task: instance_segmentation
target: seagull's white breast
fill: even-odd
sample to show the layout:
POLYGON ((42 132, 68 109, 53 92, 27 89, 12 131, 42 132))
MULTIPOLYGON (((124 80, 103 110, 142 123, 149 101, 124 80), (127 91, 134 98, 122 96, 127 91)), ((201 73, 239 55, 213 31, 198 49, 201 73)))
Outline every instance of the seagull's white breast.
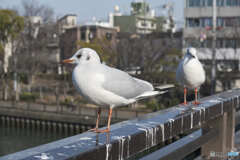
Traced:
POLYGON ((76 66, 73 71, 72 76, 72 80, 74 85, 82 96, 92 103, 99 105, 107 105, 101 101, 102 96, 101 98, 98 94, 98 88, 104 80, 104 76, 100 74, 90 74, 93 72, 88 72, 88 69, 92 69, 90 68, 86 68, 82 66, 78 67, 79 66, 76 66))
POLYGON ((196 88, 200 87, 200 85, 204 83, 205 79, 205 72, 202 66, 202 65, 198 59, 194 58, 185 57, 180 63, 177 70, 176 77, 177 80, 180 84, 189 88, 196 88))

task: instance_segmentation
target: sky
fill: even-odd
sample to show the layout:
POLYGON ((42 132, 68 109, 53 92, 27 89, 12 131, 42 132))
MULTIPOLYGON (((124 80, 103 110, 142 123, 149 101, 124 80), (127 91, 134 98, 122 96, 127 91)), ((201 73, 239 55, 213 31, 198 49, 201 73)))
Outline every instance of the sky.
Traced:
MULTIPOLYGON (((36 1, 40 4, 44 4, 49 6, 54 9, 55 14, 57 17, 61 17, 65 15, 66 14, 76 14, 78 17, 78 23, 84 23, 92 20, 94 16, 98 20, 107 20, 108 16, 108 14, 114 10, 114 6, 117 5, 120 7, 120 11, 123 13, 129 14, 130 12, 130 3, 135 0, 34 0, 36 1)), ((155 7, 157 7, 164 4, 168 2, 173 2, 174 4, 174 18, 178 21, 183 22, 183 18, 184 0, 144 0, 150 4, 151 8, 156 10, 157 14, 163 15, 167 15, 166 11, 165 11, 155 7)), ((22 0, 0 0, 0 7, 3 8, 19 8, 21 5, 22 0)))

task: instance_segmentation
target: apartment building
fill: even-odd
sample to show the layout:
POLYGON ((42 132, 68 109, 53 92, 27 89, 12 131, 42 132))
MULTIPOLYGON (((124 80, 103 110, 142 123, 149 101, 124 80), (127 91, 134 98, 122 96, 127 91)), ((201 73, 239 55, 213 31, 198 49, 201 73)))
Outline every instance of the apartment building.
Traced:
MULTIPOLYGON (((223 72, 239 72, 240 68, 239 62, 240 58, 240 0, 216 0, 216 13, 217 17, 216 22, 216 34, 217 38, 216 43, 216 51, 217 67, 218 71, 223 72)), ((185 0, 184 16, 185 20, 185 25, 183 34, 184 38, 184 43, 183 45, 185 48, 191 46, 196 47, 198 51, 198 58, 206 64, 211 64, 212 55, 213 37, 213 0, 185 0)), ((238 78, 236 73, 234 78, 238 78)))
MULTIPOLYGON (((212 31, 213 21, 212 17, 213 13, 212 4, 213 6, 213 0, 185 0, 186 4, 184 12, 185 19, 185 23, 184 36, 186 45, 195 46, 201 48, 212 48, 212 31), (196 41, 197 40, 201 43, 197 43, 196 41), (205 37, 205 40, 201 39, 205 37)), ((217 0, 217 48, 240 48, 240 43, 239 39, 240 37, 240 0, 217 0)))
POLYGON ((163 17, 157 17, 155 14, 155 10, 150 7, 149 3, 148 3, 144 1, 141 0, 137 1, 133 1, 131 4, 131 11, 130 15, 124 15, 119 12, 119 8, 115 9, 114 13, 110 14, 110 21, 113 25, 115 27, 119 27, 119 31, 122 32, 132 33, 143 34, 149 34, 153 32, 162 31, 163 27, 164 19, 163 17))
POLYGON ((78 26, 77 25, 77 15, 73 14, 66 14, 66 15, 60 18, 60 20, 59 18, 57 22, 58 24, 59 33, 61 33, 61 34, 65 32, 65 30, 70 28, 78 26))

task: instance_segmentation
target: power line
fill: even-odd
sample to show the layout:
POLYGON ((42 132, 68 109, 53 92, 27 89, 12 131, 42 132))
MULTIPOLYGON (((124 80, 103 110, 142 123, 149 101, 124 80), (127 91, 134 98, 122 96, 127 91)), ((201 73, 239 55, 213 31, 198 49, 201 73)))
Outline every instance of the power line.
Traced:
POLYGON ((212 18, 213 22, 213 26, 212 30, 213 34, 212 49, 212 61, 211 76, 211 94, 214 94, 216 90, 216 41, 217 37, 216 33, 217 17, 217 9, 216 0, 213 0, 213 16, 212 18))

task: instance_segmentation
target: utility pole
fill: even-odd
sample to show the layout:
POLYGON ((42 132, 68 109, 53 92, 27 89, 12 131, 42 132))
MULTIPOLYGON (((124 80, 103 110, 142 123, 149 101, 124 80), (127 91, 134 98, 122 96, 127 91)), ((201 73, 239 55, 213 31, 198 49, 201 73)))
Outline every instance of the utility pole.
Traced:
POLYGON ((216 33, 217 21, 217 7, 216 0, 213 0, 213 8, 212 6, 213 11, 213 15, 212 19, 213 23, 212 30, 213 34, 211 35, 213 35, 212 40, 212 60, 211 77, 211 94, 214 94, 216 90, 216 43, 217 37, 216 33))

